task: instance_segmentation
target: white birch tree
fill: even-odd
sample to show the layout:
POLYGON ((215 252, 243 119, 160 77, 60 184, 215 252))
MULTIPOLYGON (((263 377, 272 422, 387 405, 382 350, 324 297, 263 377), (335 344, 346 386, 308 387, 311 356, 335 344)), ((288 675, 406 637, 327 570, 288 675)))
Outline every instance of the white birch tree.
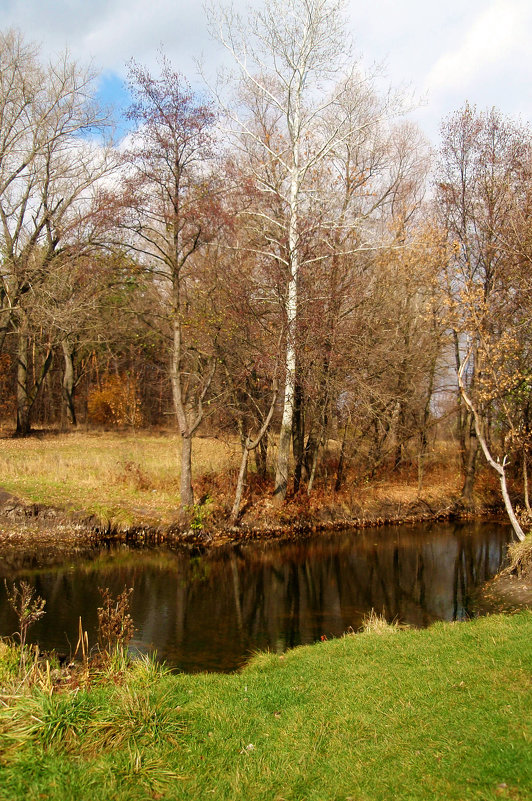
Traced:
POLYGON ((236 66, 238 101, 230 107, 225 104, 237 141, 263 202, 248 211, 264 229, 265 236, 257 251, 283 265, 285 279, 281 297, 286 334, 284 394, 274 496, 280 504, 286 496, 296 387, 296 326, 298 315, 298 287, 301 268, 314 259, 304 252, 303 244, 312 214, 313 196, 313 171, 359 129, 377 125, 380 118, 390 115, 390 105, 380 104, 377 118, 353 114, 352 102, 371 81, 358 70, 352 59, 343 0, 269 0, 262 9, 252 12, 244 22, 231 10, 210 10, 210 20, 214 35, 230 53, 236 66))

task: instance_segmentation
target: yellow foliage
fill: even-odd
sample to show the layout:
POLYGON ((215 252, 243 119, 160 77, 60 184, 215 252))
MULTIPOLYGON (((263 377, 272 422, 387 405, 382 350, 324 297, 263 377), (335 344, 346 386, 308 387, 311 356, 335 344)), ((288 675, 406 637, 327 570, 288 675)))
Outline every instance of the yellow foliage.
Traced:
POLYGON ((137 380, 135 376, 127 375, 108 375, 102 381, 100 387, 94 387, 89 391, 88 400, 88 413, 89 421, 98 424, 137 427, 143 425, 143 418, 137 380))

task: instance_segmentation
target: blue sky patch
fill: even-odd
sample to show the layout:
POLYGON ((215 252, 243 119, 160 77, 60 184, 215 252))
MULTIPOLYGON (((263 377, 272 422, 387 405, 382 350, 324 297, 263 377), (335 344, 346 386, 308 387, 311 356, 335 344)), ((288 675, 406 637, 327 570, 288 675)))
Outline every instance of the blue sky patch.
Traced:
POLYGON ((96 99, 105 106, 111 108, 112 117, 116 127, 115 134, 118 139, 122 139, 132 128, 132 124, 125 119, 125 112, 131 102, 131 97, 126 84, 118 74, 107 71, 100 78, 96 95, 96 99))

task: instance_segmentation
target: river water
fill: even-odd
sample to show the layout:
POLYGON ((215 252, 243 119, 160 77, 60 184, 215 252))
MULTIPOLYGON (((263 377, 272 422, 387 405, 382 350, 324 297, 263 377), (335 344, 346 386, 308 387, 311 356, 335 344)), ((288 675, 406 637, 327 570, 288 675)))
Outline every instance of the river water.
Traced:
MULTIPOLYGON (((462 620, 475 614, 474 598, 479 587, 500 569, 511 533, 507 525, 479 522, 386 527, 349 531, 283 543, 253 543, 195 554, 165 547, 133 549, 125 546, 98 546, 88 557, 55 567, 40 567, 38 553, 32 555, 30 567, 11 573, 0 560, 1 572, 9 578, 26 579, 46 601, 46 615, 31 629, 30 638, 44 648, 68 654, 75 648, 80 615, 90 643, 96 642, 97 607, 102 603, 98 587, 108 587, 114 594, 133 586, 131 613, 137 631, 131 645, 142 652, 155 651, 169 666, 189 672, 204 670, 230 671, 241 667, 255 650, 277 651, 339 635, 351 628, 357 630, 371 608, 390 619, 421 628, 439 620, 462 620)), ((16 617, 7 603, 3 582, 0 586, 0 635, 11 635, 17 627, 16 617)))

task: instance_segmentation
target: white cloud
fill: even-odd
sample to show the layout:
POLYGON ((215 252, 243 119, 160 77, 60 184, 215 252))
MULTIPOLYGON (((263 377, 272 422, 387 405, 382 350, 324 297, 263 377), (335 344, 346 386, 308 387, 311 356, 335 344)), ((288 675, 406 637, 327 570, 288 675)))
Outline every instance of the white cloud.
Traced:
POLYGON ((446 92, 466 87, 506 60, 510 55, 514 60, 525 43, 525 31, 529 30, 532 17, 532 11, 527 0, 495 0, 485 11, 478 16, 457 47, 444 53, 436 62, 425 79, 425 86, 429 91, 446 92))
POLYGON ((2 27, 16 27, 21 29, 28 38, 42 44, 44 52, 52 54, 62 50, 67 46, 74 57, 85 62, 92 59, 98 69, 124 74, 126 62, 133 58, 143 64, 153 65, 157 51, 162 46, 181 71, 194 70, 194 59, 204 50, 213 48, 206 26, 202 0, 98 0, 0 0, 8 5, 1 15, 2 27))
MULTIPOLYGON (((532 39, 532 0, 420 0, 348 0, 348 10, 356 46, 365 55, 365 64, 385 61, 390 82, 395 86, 408 82, 419 95, 428 94, 428 105, 414 116, 434 139, 442 116, 462 105, 466 98, 481 107, 495 105, 508 114, 520 113, 532 120, 532 60, 529 54, 529 43, 532 39)), ((30 40, 40 41, 46 54, 56 53, 68 46, 72 55, 84 63, 92 58, 96 69, 124 76, 126 62, 131 58, 154 69, 157 50, 162 46, 176 68, 196 84, 195 59, 203 54, 209 73, 224 56, 221 49, 208 35, 202 0, 0 0, 2 27, 18 26, 30 40)), ((234 0, 236 6, 257 5, 263 0, 234 0)))

